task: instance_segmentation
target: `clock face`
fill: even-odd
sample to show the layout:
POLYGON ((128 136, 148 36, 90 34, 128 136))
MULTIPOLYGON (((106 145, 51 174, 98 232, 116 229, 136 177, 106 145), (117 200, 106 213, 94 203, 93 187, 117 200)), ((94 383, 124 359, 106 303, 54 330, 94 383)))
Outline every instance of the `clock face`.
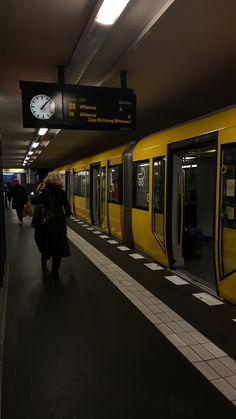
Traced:
POLYGON ((44 94, 39 94, 35 96, 31 99, 30 105, 30 109, 32 113, 36 118, 44 120, 46 119, 50 119, 54 114, 55 110, 55 102, 48 96, 44 94))

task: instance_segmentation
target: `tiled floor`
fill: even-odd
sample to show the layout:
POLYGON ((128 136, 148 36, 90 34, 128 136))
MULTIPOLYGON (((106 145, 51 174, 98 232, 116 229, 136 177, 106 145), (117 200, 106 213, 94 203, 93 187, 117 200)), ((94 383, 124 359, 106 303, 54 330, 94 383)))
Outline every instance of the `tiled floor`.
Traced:
MULTIPOLYGON (((212 377, 210 380, 224 395, 236 404, 236 376, 234 372, 236 368, 236 362, 229 357, 232 368, 228 370, 231 378, 229 385, 224 378, 225 367, 221 361, 221 357, 227 357, 227 354, 199 333, 196 329, 186 322, 184 328, 178 323, 184 320, 168 307, 164 307, 161 301, 150 293, 125 272, 95 248, 76 233, 72 229, 68 228, 68 237, 106 276, 163 334, 177 348, 186 348, 180 352, 193 364, 201 362, 201 369, 197 367, 206 378, 212 377), (221 379, 220 384, 216 377, 221 379), (210 359, 216 361, 211 363, 210 359), (199 337, 201 342, 199 344, 199 337)), ((172 282, 178 285, 187 283, 176 276, 172 276, 172 282)), ((167 277, 167 279, 171 280, 171 276, 167 277)))
POLYGON ((146 258, 134 259, 128 256, 135 251, 129 249, 122 252, 117 248, 122 243, 109 243, 109 239, 100 239, 101 231, 94 235, 90 227, 83 227, 76 221, 69 221, 68 235, 70 239, 71 257, 63 259, 60 272, 61 281, 55 283, 50 276, 50 271, 41 271, 40 256, 33 239, 33 230, 27 222, 22 227, 18 227, 13 214, 7 213, 8 261, 10 268, 5 342, 4 349, 3 400, 2 419, 121 419, 151 419, 157 417, 161 419, 215 419, 219 417, 235 418, 235 387, 236 365, 230 353, 230 331, 234 332, 236 314, 232 309, 226 317, 226 305, 209 306, 191 295, 198 291, 191 285, 177 285, 164 278, 172 273, 164 269, 152 269, 145 264, 153 263, 146 258), (213 335, 220 343, 219 319, 228 322, 224 342, 228 339, 227 350, 202 330, 214 331, 213 335))

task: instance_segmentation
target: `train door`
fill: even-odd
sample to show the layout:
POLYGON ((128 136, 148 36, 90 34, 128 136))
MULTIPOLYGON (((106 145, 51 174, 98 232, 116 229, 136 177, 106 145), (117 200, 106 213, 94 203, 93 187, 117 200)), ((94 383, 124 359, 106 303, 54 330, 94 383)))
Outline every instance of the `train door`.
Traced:
POLYGON ((219 134, 219 148, 218 171, 218 188, 217 211, 218 221, 216 225, 216 230, 218 230, 218 246, 216 246, 216 259, 218 262, 218 280, 219 294, 223 297, 235 304, 236 304, 236 144, 235 140, 236 136, 236 130, 234 127, 223 131, 219 134))
POLYGON ((173 266, 185 272, 195 279, 202 281, 215 289, 216 283, 214 257, 214 234, 216 178, 216 139, 210 140, 208 135, 197 139, 174 144, 171 148, 172 180, 171 207, 171 229, 169 229, 170 237, 171 241, 173 266))
POLYGON ((97 225, 95 226, 100 226, 100 174, 100 164, 92 164, 90 170, 90 204, 91 218, 92 224, 97 225))

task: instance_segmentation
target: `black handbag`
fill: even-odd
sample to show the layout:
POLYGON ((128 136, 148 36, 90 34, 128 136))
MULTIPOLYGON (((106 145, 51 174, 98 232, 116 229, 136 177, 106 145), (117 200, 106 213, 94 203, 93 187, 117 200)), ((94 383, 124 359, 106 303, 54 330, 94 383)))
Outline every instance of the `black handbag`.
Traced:
POLYGON ((43 204, 42 207, 42 227, 47 230, 48 233, 52 236, 54 236, 56 231, 55 226, 55 219, 53 211, 54 205, 53 207, 54 201, 53 203, 53 198, 48 190, 49 199, 50 207, 46 208, 43 204))
POLYGON ((55 221, 53 211, 53 200, 51 195, 49 191, 46 192, 48 192, 49 200, 49 207, 44 205, 43 203, 36 203, 34 211, 31 225, 33 226, 31 227, 43 229, 45 233, 51 235, 49 236, 55 235, 55 221))

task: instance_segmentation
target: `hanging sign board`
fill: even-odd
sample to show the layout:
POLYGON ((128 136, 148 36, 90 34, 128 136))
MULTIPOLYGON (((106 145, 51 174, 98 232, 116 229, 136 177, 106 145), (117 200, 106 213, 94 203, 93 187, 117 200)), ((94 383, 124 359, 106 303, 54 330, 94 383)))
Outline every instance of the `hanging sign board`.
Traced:
POLYGON ((136 97, 131 89, 106 88, 102 87, 84 86, 31 82, 21 81, 20 86, 22 94, 23 127, 28 128, 36 128, 40 127, 51 128, 92 130, 127 131, 133 131, 136 127, 136 97))

